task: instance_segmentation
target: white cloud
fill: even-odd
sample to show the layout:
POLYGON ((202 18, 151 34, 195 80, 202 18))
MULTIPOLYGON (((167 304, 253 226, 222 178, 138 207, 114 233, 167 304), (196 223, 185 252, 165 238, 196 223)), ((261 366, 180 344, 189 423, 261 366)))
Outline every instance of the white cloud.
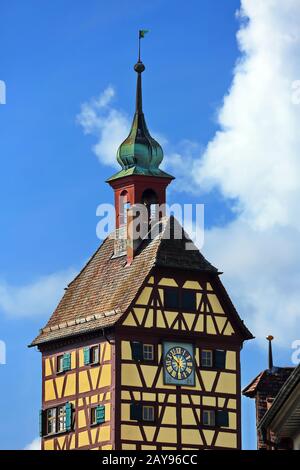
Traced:
POLYGON ((269 334, 273 334, 281 346, 290 347, 292 341, 299 337, 300 311, 300 266, 299 233, 296 229, 285 228, 254 231, 246 221, 238 220, 223 228, 214 228, 206 233, 205 244, 205 253, 209 260, 222 271, 225 285, 231 295, 242 318, 246 321, 247 325, 256 337, 263 339, 269 334))
POLYGON ((219 112, 218 120, 220 129, 207 147, 200 162, 195 162, 194 173, 200 185, 208 190, 216 186, 226 198, 236 198, 239 212, 237 219, 226 227, 212 229, 206 233, 206 250, 211 260, 225 272, 224 280, 240 307, 240 312, 255 335, 261 338, 272 332, 283 346, 290 346, 292 340, 299 336, 300 312, 300 254, 299 250, 300 224, 298 202, 300 198, 300 106, 295 105, 292 94, 295 81, 300 78, 300 58, 299 54, 300 40, 300 5, 298 0, 243 0, 240 14, 242 24, 237 36, 242 56, 236 67, 232 85, 219 112))
POLYGON ((64 291, 63 290, 76 274, 75 270, 69 269, 41 277, 29 284, 18 286, 11 285, 3 281, 0 281, 0 312, 10 316, 20 317, 39 316, 46 315, 51 313, 60 299, 64 291))
POLYGON ((299 56, 300 38, 300 5, 298 0, 288 0, 283 2, 279 0, 242 0, 241 18, 249 18, 248 24, 242 26, 238 34, 238 41, 242 56, 236 67, 232 86, 219 113, 220 130, 209 144, 203 156, 201 165, 195 167, 198 183, 207 187, 218 186, 225 197, 237 198, 242 215, 252 224, 261 229, 272 227, 276 225, 300 227, 298 200, 300 192, 300 135, 299 131, 300 119, 300 107, 293 104, 292 95, 293 82, 300 77, 300 60, 299 56))
POLYGON ((101 93, 99 97, 83 104, 80 112, 77 118, 78 123, 82 126, 84 133, 92 135, 96 137, 97 141, 93 147, 93 151, 97 156, 99 160, 102 164, 117 167, 116 155, 118 147, 123 140, 127 137, 130 127, 130 122, 129 118, 125 112, 117 109, 112 106, 112 101, 115 95, 115 91, 113 87, 109 86, 101 93))
POLYGON ((24 450, 41 450, 41 441, 39 437, 36 437, 33 441, 24 447, 24 450))

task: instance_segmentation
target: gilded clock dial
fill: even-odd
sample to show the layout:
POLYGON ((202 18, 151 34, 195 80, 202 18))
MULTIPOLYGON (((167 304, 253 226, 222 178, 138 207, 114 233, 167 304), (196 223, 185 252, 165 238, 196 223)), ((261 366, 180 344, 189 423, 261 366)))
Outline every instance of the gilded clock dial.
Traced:
POLYGON ((170 376, 174 379, 183 380, 187 379, 191 374, 193 370, 193 360, 190 353, 184 347, 178 346, 179 347, 174 347, 170 349, 167 353, 165 357, 165 364, 166 370, 170 376))

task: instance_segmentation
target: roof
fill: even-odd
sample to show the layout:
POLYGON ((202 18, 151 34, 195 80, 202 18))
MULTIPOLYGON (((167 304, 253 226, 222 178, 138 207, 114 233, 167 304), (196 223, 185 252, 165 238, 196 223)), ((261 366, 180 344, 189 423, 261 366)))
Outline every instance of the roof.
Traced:
POLYGON ((174 177, 160 169, 152 169, 150 168, 146 169, 136 165, 127 169, 123 169, 116 173, 106 180, 106 182, 108 182, 128 176, 136 175, 149 176, 154 176, 163 178, 167 178, 171 180, 175 179, 174 177))
MULTIPOLYGON (((267 412, 266 412, 258 425, 258 429, 266 429, 272 422, 279 412, 282 412, 284 406, 286 402, 289 398, 293 392, 296 386, 300 384, 300 363, 293 371, 285 383, 280 390, 275 399, 272 405, 267 412)), ((300 407, 294 412, 297 413, 297 426, 299 426, 300 418, 300 407)), ((300 398, 298 394, 297 401, 299 406, 299 400, 300 398)))
POLYGON ((271 370, 267 369, 259 373, 242 391, 242 395, 252 398, 255 396, 258 391, 263 390, 269 385, 273 385, 270 383, 278 378, 277 382, 281 382, 277 385, 281 387, 281 383, 287 379, 294 369, 294 367, 275 367, 271 370))
POLYGON ((258 388, 260 382, 265 375, 266 371, 262 371, 258 376, 253 379, 251 383, 242 390, 242 394, 248 397, 252 397, 251 398, 255 395, 258 388))
MULTIPOLYGON (((186 250, 186 243, 191 241, 181 226, 172 216, 159 222, 159 233, 153 240, 144 240, 140 246, 130 266, 127 265, 125 256, 113 257, 114 249, 114 236, 107 237, 85 266, 69 285, 63 297, 46 325, 34 340, 30 346, 40 345, 55 340, 113 326, 127 310, 135 298, 151 270, 156 266, 192 270, 211 273, 218 278, 218 270, 208 262, 196 247, 192 250, 186 250), (183 234, 182 239, 175 239, 174 235, 179 229, 183 234), (171 236, 167 236, 170 231, 171 236)), ((245 338, 251 338, 252 336, 236 313, 237 320, 245 338)))

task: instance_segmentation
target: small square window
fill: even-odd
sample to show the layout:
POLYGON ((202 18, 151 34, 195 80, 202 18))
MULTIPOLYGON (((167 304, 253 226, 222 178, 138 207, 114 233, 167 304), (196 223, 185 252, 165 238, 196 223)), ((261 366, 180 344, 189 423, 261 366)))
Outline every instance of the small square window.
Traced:
POLYGON ((202 350, 201 353, 201 363, 202 367, 204 367, 208 368, 213 366, 213 351, 211 350, 202 350))
POLYGON ((188 289, 183 289, 182 292, 182 310, 184 311, 188 311, 195 312, 196 310, 196 292, 188 289))
POLYGON ((154 359, 154 346, 151 344, 143 344, 143 359, 146 361, 153 361, 154 359))
POLYGON ((142 417, 143 421, 154 421, 154 406, 143 405, 142 413, 142 417))
POLYGON ((64 370, 64 365, 63 363, 64 359, 64 355, 59 355, 58 357, 57 355, 57 360, 56 364, 57 368, 57 373, 63 372, 64 370))
POLYGON ((94 407, 92 408, 91 409, 91 425, 93 425, 97 424, 97 414, 96 409, 98 408, 94 407))
POLYGON ((206 426, 214 427, 215 425, 215 411, 213 410, 203 410, 203 425, 206 426))
POLYGON ((95 364, 99 363, 99 346, 94 346, 90 348, 90 362, 91 364, 95 364))
POLYGON ((180 309, 179 308, 179 293, 177 288, 165 288, 164 291, 164 305, 165 309, 176 310, 180 309))

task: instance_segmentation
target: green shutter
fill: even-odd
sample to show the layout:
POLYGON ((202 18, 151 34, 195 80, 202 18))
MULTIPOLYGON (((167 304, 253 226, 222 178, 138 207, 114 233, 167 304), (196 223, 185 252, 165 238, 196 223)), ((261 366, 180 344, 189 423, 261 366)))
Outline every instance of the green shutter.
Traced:
POLYGON ((226 361, 226 351, 220 350, 215 350, 214 353, 214 366, 219 369, 225 369, 226 361))
POLYGON ((133 420, 141 421, 142 419, 142 404, 134 402, 130 404, 130 419, 133 420))
POLYGON ((182 306, 181 306, 183 311, 194 312, 196 311, 196 292, 188 289, 183 289, 182 292, 182 306))
POLYGON ((84 365, 89 365, 90 363, 90 349, 89 347, 85 347, 83 350, 84 356, 84 365))
POLYGON ((65 353, 63 357, 63 371, 67 371, 71 369, 71 354, 69 353, 65 353))
POLYGON ((131 342, 132 356, 133 360, 138 361, 144 360, 143 359, 143 344, 140 342, 131 342))
POLYGON ((228 427, 229 425, 229 415, 227 411, 222 410, 218 410, 216 414, 216 422, 217 426, 224 427, 228 427))
POLYGON ((103 405, 98 405, 96 409, 96 420, 97 424, 101 424, 105 422, 105 406, 103 405))
POLYGON ((165 309, 174 310, 178 310, 179 308, 179 292, 178 288, 168 287, 167 286, 164 290, 164 305, 165 309))
POLYGON ((43 437, 45 434, 44 430, 45 428, 45 421, 44 416, 45 414, 43 410, 40 410, 39 415, 39 433, 40 437, 43 437))
POLYGON ((72 405, 71 403, 67 403, 65 404, 66 422, 66 431, 70 431, 72 428, 72 405))

